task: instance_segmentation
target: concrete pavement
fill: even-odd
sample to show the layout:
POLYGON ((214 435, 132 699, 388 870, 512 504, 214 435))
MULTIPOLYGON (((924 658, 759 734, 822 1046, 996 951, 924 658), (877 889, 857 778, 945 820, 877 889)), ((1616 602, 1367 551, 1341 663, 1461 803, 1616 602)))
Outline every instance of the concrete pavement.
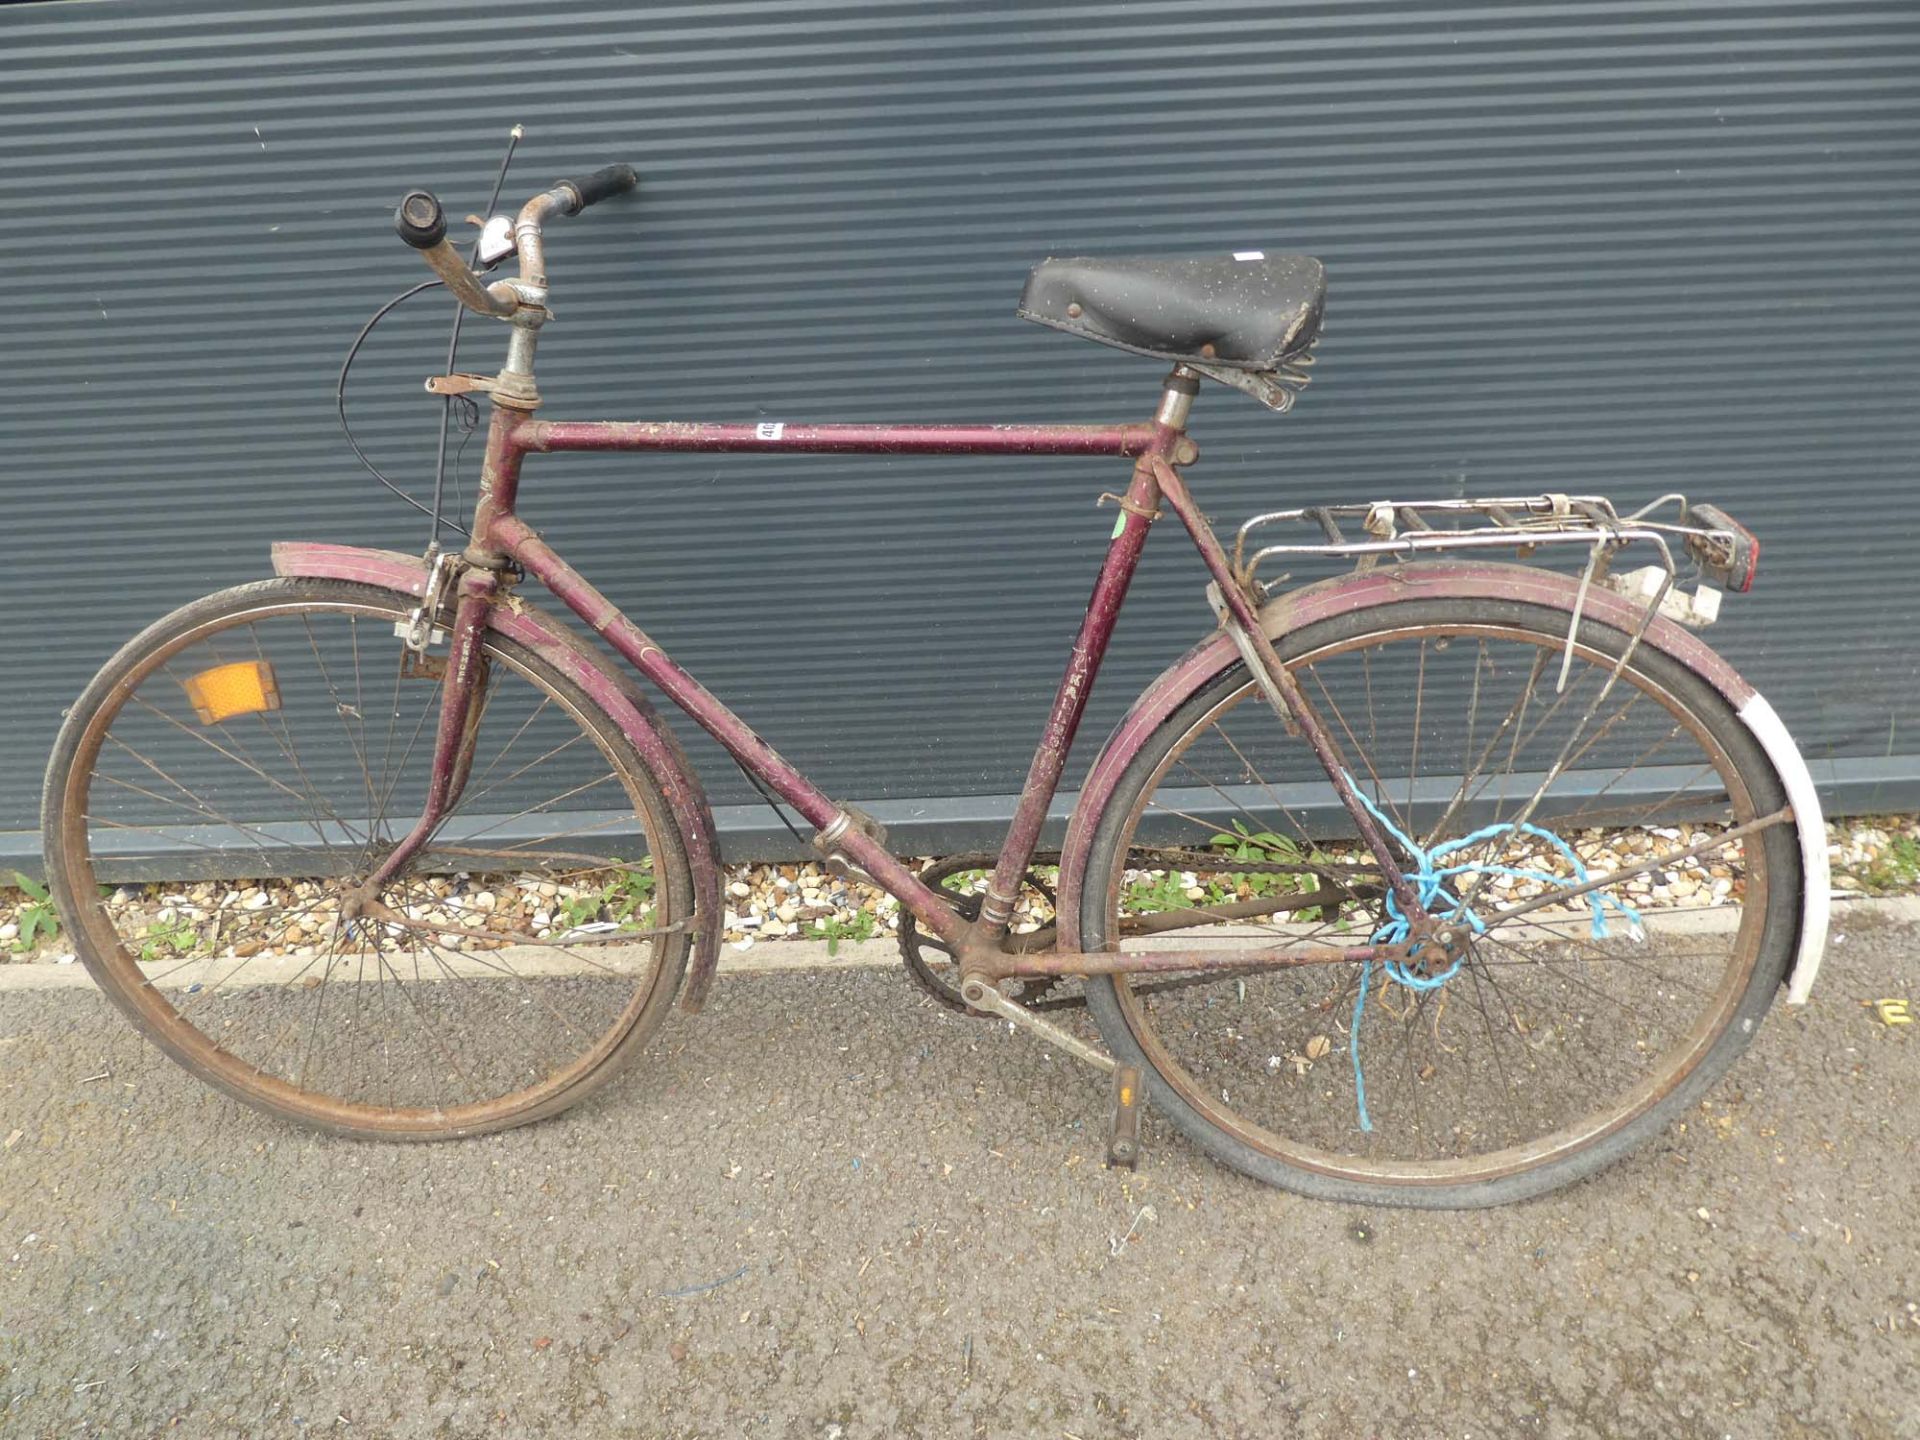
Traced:
POLYGON ((498 1137, 422 1148, 357 1144, 290 1130, 198 1086, 146 1048, 90 989, 0 987, 0 1427, 8 1436, 1050 1436, 1920 1436, 1920 1212, 1912 1118, 1920 1083, 1920 1026, 1884 1027, 1861 1002, 1914 993, 1920 927, 1846 911, 1813 1007, 1774 1010, 1752 1050, 1687 1125, 1591 1182, 1526 1205, 1468 1215, 1371 1211, 1300 1201, 1215 1167, 1150 1117, 1138 1175, 1100 1168, 1103 1082, 1019 1035, 937 1011, 892 970, 735 974, 722 981, 706 1016, 673 1019, 647 1059, 605 1094, 553 1122, 498 1137))

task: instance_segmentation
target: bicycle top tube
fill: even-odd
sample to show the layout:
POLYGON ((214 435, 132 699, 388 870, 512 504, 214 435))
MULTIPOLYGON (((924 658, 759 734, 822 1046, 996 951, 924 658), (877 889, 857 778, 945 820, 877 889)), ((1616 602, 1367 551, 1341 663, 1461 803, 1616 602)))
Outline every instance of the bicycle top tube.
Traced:
POLYGON ((1157 428, 1148 424, 1090 425, 719 423, 575 421, 532 420, 515 427, 515 443, 526 452, 645 451, 835 453, 926 454, 950 453, 1112 456, 1138 458, 1153 446, 1157 428))

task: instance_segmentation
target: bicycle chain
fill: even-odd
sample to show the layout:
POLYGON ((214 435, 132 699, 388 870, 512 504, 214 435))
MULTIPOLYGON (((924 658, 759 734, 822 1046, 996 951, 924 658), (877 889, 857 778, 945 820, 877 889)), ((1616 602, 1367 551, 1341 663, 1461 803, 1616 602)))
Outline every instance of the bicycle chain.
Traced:
MULTIPOLYGON (((992 1018, 988 1013, 967 1005, 959 992, 958 977, 949 960, 942 970, 926 959, 925 950, 947 953, 943 943, 922 933, 910 911, 902 910, 898 938, 909 979, 944 1007, 973 1018, 992 1018)), ((942 881, 967 872, 991 872, 998 858, 987 854, 965 854, 937 862, 919 875, 923 882, 952 896, 955 910, 968 920, 977 918, 983 897, 980 893, 956 891, 941 885, 942 881)), ((1234 860, 1227 863, 1234 872, 1310 875, 1345 889, 1356 880, 1375 879, 1379 872, 1361 864, 1336 868, 1321 864, 1234 860)), ((1026 980, 1016 1002, 1036 1012, 1085 1007, 1086 999, 1080 990, 1042 999, 1071 977, 1026 980)), ((1129 852, 1130 861, 1175 865, 1193 869, 1220 868, 1223 858, 1216 853, 1142 846, 1129 852)), ((1225 976, 1217 972, 1134 982, 1130 988, 1137 997, 1179 990, 1267 972, 1256 967, 1225 976)), ((1023 884, 1037 891, 1052 905, 1057 897, 1031 870, 1023 878, 1023 884)), ((1053 863, 1055 855, 1035 856, 1039 863, 1053 863)))

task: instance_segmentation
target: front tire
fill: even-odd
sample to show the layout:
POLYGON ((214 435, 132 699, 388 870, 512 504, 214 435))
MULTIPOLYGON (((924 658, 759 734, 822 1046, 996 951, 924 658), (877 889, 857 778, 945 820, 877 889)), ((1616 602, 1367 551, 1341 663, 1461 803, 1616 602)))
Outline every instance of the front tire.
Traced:
POLYGON ((405 596, 340 580, 279 579, 212 594, 156 622, 108 661, 67 715, 49 765, 42 809, 48 881, 74 946, 103 991, 160 1049, 201 1079, 266 1112, 313 1127, 366 1138, 431 1139, 496 1131, 558 1113, 606 1084, 660 1024, 684 972, 693 892, 683 844, 657 782, 616 722, 535 650, 489 631, 463 791, 425 849, 366 903, 369 876, 421 813, 442 685, 405 662, 393 627, 408 614, 405 596))

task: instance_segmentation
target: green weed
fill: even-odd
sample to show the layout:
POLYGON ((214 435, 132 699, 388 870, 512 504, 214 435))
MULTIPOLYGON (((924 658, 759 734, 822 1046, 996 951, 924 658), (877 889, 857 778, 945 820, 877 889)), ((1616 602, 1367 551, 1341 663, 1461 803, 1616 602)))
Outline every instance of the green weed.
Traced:
POLYGON ((1920 842, 1909 836, 1899 836, 1894 838, 1875 860, 1853 875, 1864 889, 1873 893, 1894 893, 1912 889, 1920 879, 1920 842))
POLYGON ((842 940, 864 941, 873 937, 876 932, 877 922, 873 913, 858 909, 850 922, 833 915, 815 923, 809 937, 827 941, 829 956, 836 956, 842 940))
MULTIPOLYGON (((1327 864, 1333 858, 1318 850, 1306 851, 1294 840, 1270 831, 1251 831, 1242 821, 1234 819, 1232 833, 1215 833, 1209 844, 1232 859, 1244 862, 1284 864, 1327 864)), ((1317 892, 1321 886, 1316 876, 1256 872, 1235 877, 1253 896, 1262 897, 1276 894, 1317 892)), ((1301 921, 1314 924, 1324 918, 1325 912, 1318 907, 1295 912, 1301 921)))
POLYGON ((150 924, 143 932, 140 942, 138 957, 141 961, 148 962, 190 954, 198 944, 198 936, 193 926, 185 920, 177 919, 170 922, 150 924))
POLYGON ((651 920, 655 878, 649 868, 623 867, 613 871, 601 885, 571 896, 561 897, 556 903, 556 914, 572 927, 604 919, 625 927, 644 929, 651 920))
POLYGON ((1129 882, 1122 891, 1122 906, 1135 913, 1144 914, 1187 908, 1192 903, 1185 894, 1185 887, 1179 874, 1168 872, 1151 879, 1129 882))
POLYGON ((46 887, 17 871, 13 874, 15 883, 29 898, 17 911, 18 934, 13 947, 16 951, 26 951, 45 941, 56 939, 60 932, 59 916, 46 887))

